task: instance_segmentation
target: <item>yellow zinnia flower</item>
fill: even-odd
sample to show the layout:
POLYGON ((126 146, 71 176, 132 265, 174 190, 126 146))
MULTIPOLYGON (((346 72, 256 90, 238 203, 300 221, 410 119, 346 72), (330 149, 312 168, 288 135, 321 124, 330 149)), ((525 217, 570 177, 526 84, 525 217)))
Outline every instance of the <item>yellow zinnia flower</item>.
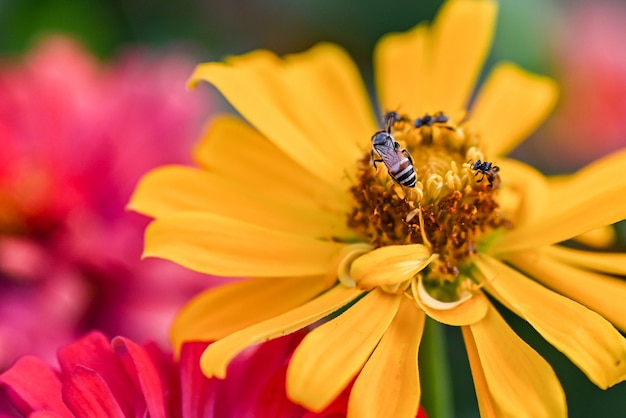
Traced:
POLYGON ((626 273, 626 255, 575 250, 558 245, 626 218, 626 152, 610 156, 569 177, 548 179, 528 165, 503 157, 545 119, 556 101, 557 89, 550 79, 530 74, 510 63, 497 65, 468 109, 469 98, 492 39, 498 4, 490 0, 447 0, 432 26, 422 24, 405 33, 386 35, 375 50, 375 69, 384 126, 378 124, 355 66, 342 49, 328 43, 282 59, 267 51, 257 51, 219 63, 201 64, 192 76, 192 85, 202 80, 212 83, 250 123, 226 115, 214 121, 194 154, 201 168, 170 166, 150 172, 139 185, 129 207, 155 218, 147 230, 145 254, 169 259, 195 270, 223 276, 255 277, 202 293, 181 312, 171 332, 176 348, 189 339, 219 340, 206 349, 200 363, 206 376, 225 377, 229 361, 248 346, 284 335, 323 319, 327 321, 309 333, 295 351, 286 375, 289 398, 317 412, 323 409, 356 377, 349 401, 349 416, 415 416, 421 398, 417 357, 426 315, 445 324, 462 327, 482 416, 566 416, 564 393, 550 365, 508 327, 486 294, 529 322, 544 338, 571 359, 599 387, 606 388, 626 379, 626 341, 614 326, 626 332, 626 282, 610 275, 626 273))

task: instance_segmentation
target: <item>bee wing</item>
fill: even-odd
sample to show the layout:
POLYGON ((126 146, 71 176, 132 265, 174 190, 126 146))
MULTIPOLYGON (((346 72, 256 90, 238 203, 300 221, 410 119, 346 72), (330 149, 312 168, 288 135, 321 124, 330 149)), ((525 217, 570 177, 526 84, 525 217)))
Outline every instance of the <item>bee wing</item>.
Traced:
POLYGON ((399 167, 401 162, 401 158, 397 151, 392 148, 386 147, 381 147, 376 150, 380 156, 383 160, 386 166, 391 170, 397 170, 399 167))

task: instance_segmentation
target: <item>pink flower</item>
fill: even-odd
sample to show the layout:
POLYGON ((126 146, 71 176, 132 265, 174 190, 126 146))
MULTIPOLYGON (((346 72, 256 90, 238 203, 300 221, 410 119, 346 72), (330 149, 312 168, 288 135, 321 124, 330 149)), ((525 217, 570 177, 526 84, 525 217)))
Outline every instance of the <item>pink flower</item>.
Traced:
MULTIPOLYGON (((320 414, 310 413, 286 399, 284 383, 287 361, 293 350, 303 337, 302 333, 296 333, 261 345, 245 352, 230 365, 232 373, 227 380, 207 379, 200 370, 199 358, 208 343, 192 342, 184 344, 178 364, 154 344, 141 346, 126 338, 116 337, 110 342, 102 333, 94 332, 59 350, 58 358, 60 369, 56 370, 37 357, 25 356, 0 376, 0 387, 5 388, 0 397, 0 416, 7 417, 67 418, 158 417, 192 418, 201 417, 255 417, 260 418, 293 417, 319 418, 324 417, 342 417, 346 415, 348 391, 320 414)), ((419 417, 426 417, 421 410, 419 417)))
POLYGON ((207 278, 162 260, 140 260, 145 219, 123 209, 139 176, 150 168, 164 164, 188 162, 188 149, 198 136, 208 112, 206 95, 185 90, 185 82, 193 66, 194 59, 181 54, 153 55, 138 49, 128 51, 109 66, 99 63, 72 40, 60 36, 44 40, 20 62, 4 60, 0 67, 0 370, 4 369, 19 356, 28 353, 53 358, 56 347, 69 342, 88 329, 99 328, 111 334, 122 334, 141 341, 151 338, 164 342, 171 317, 188 298, 207 285, 207 278))
POLYGON ((557 75, 561 84, 562 98, 545 138, 537 152, 549 158, 549 164, 561 170, 575 169, 626 145, 626 55, 622 53, 626 39, 626 6, 621 2, 605 1, 581 2, 570 7, 559 27, 555 57, 557 75))

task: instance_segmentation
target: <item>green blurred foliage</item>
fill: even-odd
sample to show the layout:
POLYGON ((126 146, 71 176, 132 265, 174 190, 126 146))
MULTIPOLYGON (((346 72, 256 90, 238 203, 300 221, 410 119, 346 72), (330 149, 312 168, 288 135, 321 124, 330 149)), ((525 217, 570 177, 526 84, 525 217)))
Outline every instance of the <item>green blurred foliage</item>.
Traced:
MULTIPOLYGON (((301 51, 320 41, 329 41, 341 44, 352 54, 365 73, 369 73, 372 49, 376 41, 385 33, 406 30, 421 21, 432 19, 441 4, 442 0, 418 0, 414 1, 392 0, 384 3, 370 0, 361 1, 311 0, 295 2, 287 0, 180 0, 176 1, 156 0, 0 0, 0 25, 2 32, 0 39, 0 54, 24 52, 39 37, 50 32, 62 32, 75 36, 99 56, 108 57, 124 45, 134 43, 162 46, 180 42, 196 45, 205 60, 219 59, 225 55, 242 53, 256 48, 266 48, 282 53, 301 51)), ((545 67, 544 50, 541 46, 552 12, 551 1, 531 0, 524 2, 512 0, 501 0, 497 40, 493 50, 493 59, 511 59, 536 71, 545 67)))

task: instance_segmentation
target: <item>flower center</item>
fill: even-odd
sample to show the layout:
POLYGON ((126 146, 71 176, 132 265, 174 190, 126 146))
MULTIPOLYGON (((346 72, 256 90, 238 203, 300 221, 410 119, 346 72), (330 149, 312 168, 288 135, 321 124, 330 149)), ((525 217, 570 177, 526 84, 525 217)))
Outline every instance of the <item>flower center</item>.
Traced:
POLYGON ((500 183, 499 168, 487 160, 480 149, 480 137, 475 128, 467 121, 457 124, 442 112, 414 119, 391 112, 385 115, 386 127, 372 137, 373 151, 369 151, 358 160, 356 182, 350 190, 354 203, 353 210, 348 216, 348 224, 362 239, 376 248, 390 245, 421 244, 428 246, 438 257, 421 274, 425 287, 439 300, 457 300, 463 283, 471 274, 471 263, 485 234, 501 227, 511 227, 510 223, 502 214, 496 199, 500 183))

